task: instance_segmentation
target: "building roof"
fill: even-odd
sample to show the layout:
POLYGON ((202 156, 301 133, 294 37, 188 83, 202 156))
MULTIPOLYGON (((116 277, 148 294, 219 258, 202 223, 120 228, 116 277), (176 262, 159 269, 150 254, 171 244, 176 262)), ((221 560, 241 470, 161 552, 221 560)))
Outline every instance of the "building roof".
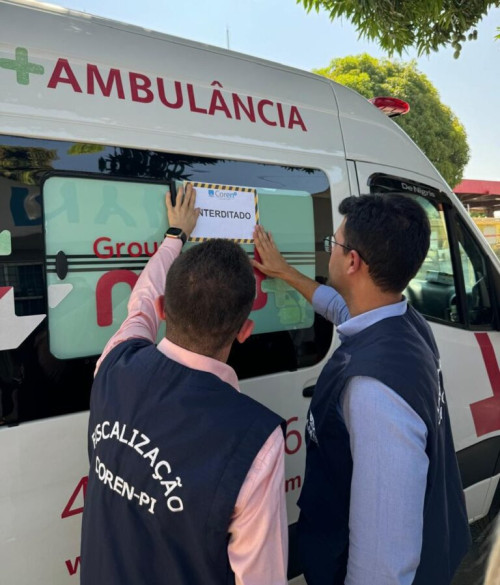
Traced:
POLYGON ((467 194, 490 195, 500 195, 500 181, 472 180, 465 179, 452 190, 457 194, 467 194))
POLYGON ((457 195, 465 206, 487 208, 494 211, 500 210, 500 181, 472 180, 465 179, 459 184, 453 190, 457 195))

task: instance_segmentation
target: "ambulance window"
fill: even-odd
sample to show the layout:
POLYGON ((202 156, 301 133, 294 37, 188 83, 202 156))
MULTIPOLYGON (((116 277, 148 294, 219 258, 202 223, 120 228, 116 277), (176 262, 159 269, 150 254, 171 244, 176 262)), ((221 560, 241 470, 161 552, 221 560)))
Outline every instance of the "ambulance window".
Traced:
POLYGON ((487 266, 485 259, 477 243, 472 237, 460 220, 456 225, 457 238, 465 292, 467 320, 470 325, 484 325, 491 324, 493 320, 493 314, 487 266))
POLYGON ((415 197, 427 213, 431 228, 431 238, 429 252, 415 278, 411 280, 405 292, 409 302, 424 315, 441 320, 454 322, 458 321, 455 283, 450 246, 443 207, 440 204, 436 205, 421 197, 415 197))
POLYGON ((99 354, 108 340, 126 316, 128 298, 141 270, 157 248, 166 229, 164 206, 165 185, 89 178, 69 177, 51 177, 43 184, 43 194, 48 305, 48 320, 50 351, 57 358, 66 359, 99 354))
MULTIPOLYGON (((272 230, 280 248, 295 267, 323 283, 328 275, 328 255, 323 252, 322 239, 333 232, 330 189, 327 176, 321 170, 118 147, 8 136, 0 136, 0 313, 3 325, 0 329, 0 425, 9 424, 87 410, 96 360, 106 342, 125 316, 127 299, 138 274, 163 237, 166 226, 163 196, 171 180, 249 187, 258 194, 261 224, 272 230)), ((322 360, 332 342, 332 325, 314 313, 296 292, 269 278, 259 282, 258 305, 252 313, 257 325, 256 333, 243 344, 237 344, 229 359, 241 379, 310 366, 322 360)), ((244 249, 253 256, 253 245, 243 244, 244 249)))
POLYGON ((371 193, 404 192, 417 201, 426 211, 431 227, 431 238, 429 252, 415 278, 411 280, 405 292, 409 302, 420 312, 428 318, 473 328, 477 326, 491 326, 494 318, 490 284, 488 278, 487 262, 477 242, 453 208, 446 195, 428 186, 384 175, 377 175, 370 180, 371 193))
MULTIPOLYGON (((289 262, 311 278, 325 283, 328 275, 328 259, 322 251, 321 241, 332 229, 330 192, 326 175, 319 170, 149 152, 118 148, 78 149, 59 143, 44 141, 49 145, 59 145, 66 154, 52 159, 57 172, 47 175, 41 189, 46 290, 47 335, 51 355, 60 360, 95 358, 125 317, 128 297, 140 271, 161 242, 167 226, 163 200, 165 192, 173 181, 189 180, 200 185, 235 187, 253 191, 258 201, 260 222, 272 232, 279 247, 289 262), (75 162, 85 165, 77 168, 75 162)), ((297 292, 280 281, 258 278, 256 303, 250 317, 255 321, 255 331, 250 340, 234 348, 229 360, 241 378, 251 377, 313 365, 322 359, 331 345, 332 328, 297 292)), ((254 251, 253 244, 239 241, 251 258, 254 251)))
MULTIPOLYGON (((125 318, 128 298, 140 272, 161 243, 167 226, 163 195, 170 185, 101 179, 57 176, 48 179, 43 187, 48 298, 48 319, 50 350, 55 357, 65 359, 99 354, 108 340, 125 318)), ((311 192, 293 189, 255 188, 194 182, 202 210, 202 219, 197 223, 214 224, 204 235, 211 237, 251 238, 256 217, 273 233, 276 243, 289 262, 311 278, 316 277, 314 207, 311 192), (237 211, 235 193, 246 198, 243 209, 257 210, 255 217, 244 211, 237 211), (242 216, 248 214, 248 220, 231 221, 226 210, 229 206, 242 216), (232 196, 231 202, 217 199, 223 195, 232 196)), ((255 324, 253 340, 241 351, 235 350, 231 359, 238 370, 247 370, 248 376, 255 375, 255 364, 273 363, 272 369, 295 369, 300 365, 293 339, 298 339, 301 345, 314 344, 314 311, 301 295, 282 281, 257 276, 257 296, 251 316, 255 324), (249 362, 249 351, 254 354, 249 362)), ((254 247, 250 239, 242 239, 241 245, 252 257, 254 247)), ((302 352, 302 362, 317 358, 302 352)), ((197 244, 188 242, 186 248, 197 244)))
POLYGON ((15 310, 15 314, 19 316, 31 315, 43 313, 45 309, 43 283, 43 265, 41 264, 23 264, 11 265, 5 264, 0 271, 0 288, 8 284, 14 287, 15 293, 14 298, 15 310))
MULTIPOLYGON (((322 239, 333 232, 330 188, 327 177, 321 170, 118 147, 16 137, 0 136, 0 312, 4 326, 0 328, 0 424, 9 424, 87 410, 96 360, 106 342, 125 316, 126 305, 133 283, 166 230, 163 196, 170 182, 186 180, 230 186, 245 186, 258 192, 261 224, 271 230, 289 261, 310 276, 324 283, 328 274, 328 256, 322 252, 322 239)), ((267 278, 260 283, 260 307, 253 311, 258 330, 246 343, 237 345, 229 359, 241 379, 314 365, 325 356, 332 342, 332 326, 308 307, 296 293, 267 278)), ((253 245, 243 244, 244 249, 253 256, 253 245)))

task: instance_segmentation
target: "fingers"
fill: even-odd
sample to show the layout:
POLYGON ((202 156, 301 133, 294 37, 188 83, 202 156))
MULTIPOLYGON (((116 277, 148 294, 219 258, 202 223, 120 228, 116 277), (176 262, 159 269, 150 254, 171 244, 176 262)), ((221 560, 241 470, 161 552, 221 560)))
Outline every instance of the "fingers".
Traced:
POLYGON ((254 234, 253 232, 254 240, 260 244, 264 243, 264 238, 266 237, 266 233, 262 226, 258 225, 256 225, 254 229, 254 234))
POLYGON ((172 205, 171 194, 169 190, 166 194, 166 198, 165 198, 167 210, 168 211, 170 212, 173 206, 172 205))
POLYGON ((262 225, 257 225, 256 228, 256 232, 259 239, 264 243, 268 243, 270 239, 271 235, 271 233, 270 232, 266 232, 262 225))
POLYGON ((266 233, 262 225, 256 224, 254 230, 254 236, 260 238, 266 235, 266 233))
POLYGON ((193 187, 192 184, 189 183, 187 186, 188 200, 188 204, 191 209, 194 209, 196 198, 196 191, 193 187))
MULTIPOLYGON (((185 190, 184 190, 183 186, 179 186, 177 190, 175 209, 179 211, 179 210, 184 209, 189 209, 193 210, 194 208, 196 197, 196 191, 193 187, 192 184, 188 183, 185 190)), ((172 202, 172 196, 169 190, 166 194, 166 205, 168 212, 175 208, 172 202)))
POLYGON ((175 205, 172 202, 172 194, 167 192, 165 198, 166 204, 168 225, 182 229, 188 238, 195 227, 199 216, 202 210, 195 208, 196 192, 191 183, 187 183, 185 187, 180 186, 177 190, 175 205))
POLYGON ((191 183, 187 183, 185 189, 181 185, 177 191, 177 196, 176 205, 179 204, 180 208, 189 209, 193 210, 194 208, 196 197, 196 191, 193 187, 191 183))
POLYGON ((184 196, 184 191, 183 186, 179 186, 177 190, 176 202, 176 206, 182 207, 184 202, 185 197, 184 196))
POLYGON ((254 231, 254 240, 256 245, 263 250, 265 250, 276 247, 273 240, 271 232, 267 233, 261 225, 256 225, 254 231))

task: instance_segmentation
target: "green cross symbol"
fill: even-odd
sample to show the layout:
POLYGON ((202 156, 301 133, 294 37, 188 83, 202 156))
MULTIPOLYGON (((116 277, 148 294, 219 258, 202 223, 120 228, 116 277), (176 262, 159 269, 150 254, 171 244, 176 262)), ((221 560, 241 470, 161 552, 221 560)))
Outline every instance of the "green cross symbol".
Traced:
POLYGON ((30 81, 29 76, 31 74, 44 74, 44 67, 40 65, 28 62, 28 52, 26 48, 21 47, 17 47, 15 53, 15 59, 0 59, 0 68, 2 68, 16 71, 17 83, 24 85, 29 85, 30 81))

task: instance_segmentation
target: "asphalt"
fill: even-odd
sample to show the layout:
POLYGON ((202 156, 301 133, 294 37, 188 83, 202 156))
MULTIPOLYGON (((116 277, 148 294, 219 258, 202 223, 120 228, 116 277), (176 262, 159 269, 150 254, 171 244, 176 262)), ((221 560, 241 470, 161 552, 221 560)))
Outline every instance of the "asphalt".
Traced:
POLYGON ((500 490, 497 490, 495 498, 492 504, 490 513, 487 518, 481 520, 471 525, 472 541, 472 545, 468 554, 464 559, 451 585, 483 585, 486 565, 494 534, 494 530, 500 507, 500 490))

